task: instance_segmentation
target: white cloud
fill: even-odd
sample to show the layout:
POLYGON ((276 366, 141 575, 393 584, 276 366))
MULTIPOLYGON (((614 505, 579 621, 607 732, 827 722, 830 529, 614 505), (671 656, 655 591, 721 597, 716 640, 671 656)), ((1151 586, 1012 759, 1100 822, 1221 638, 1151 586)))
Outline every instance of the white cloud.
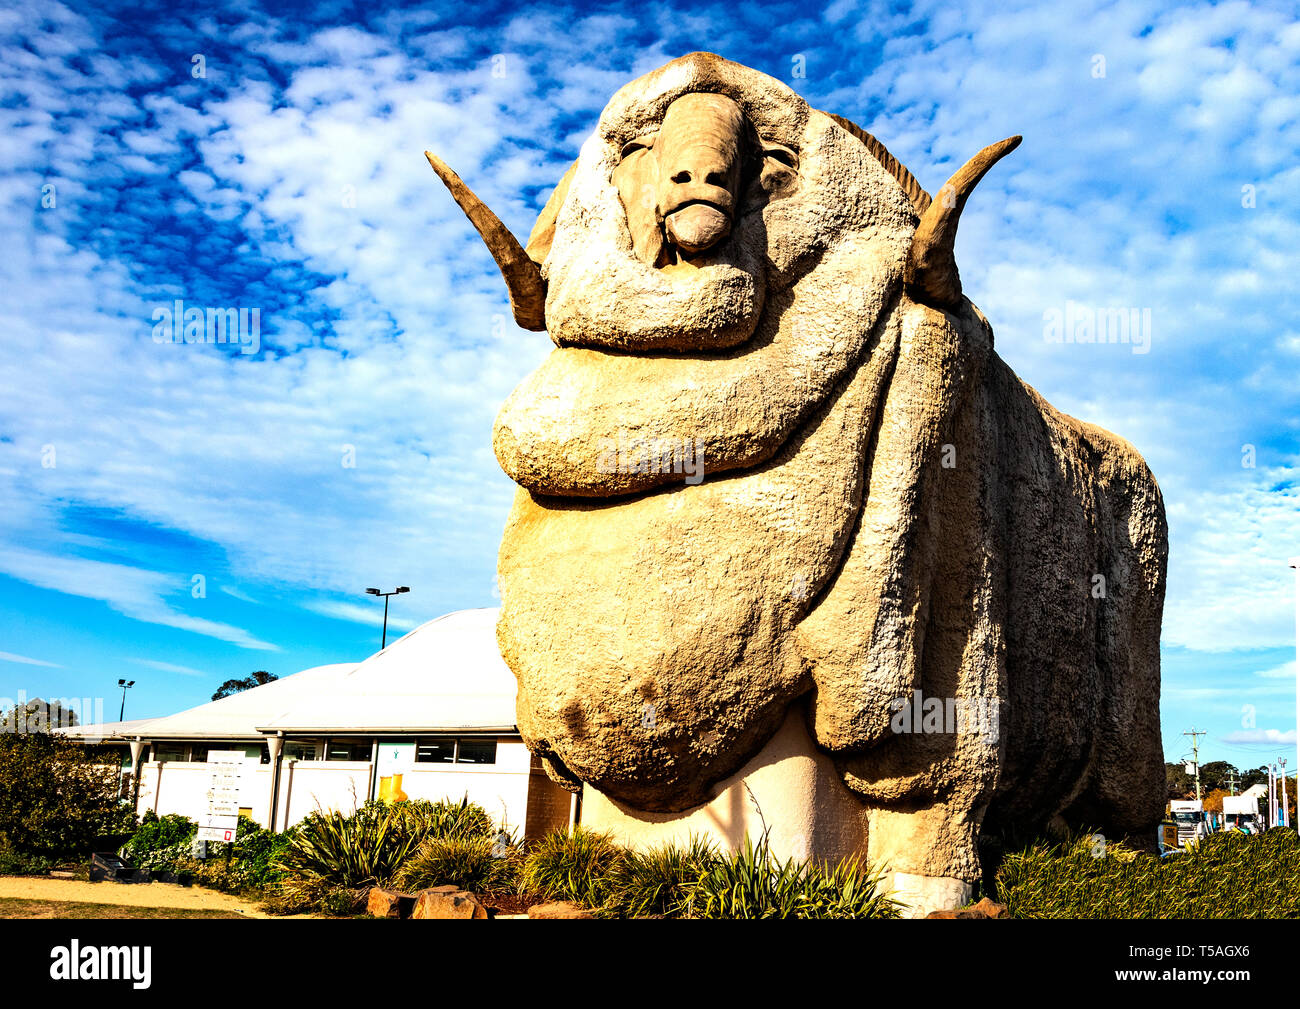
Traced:
MULTIPOLYGON (((306 608, 326 616, 380 628, 384 622, 383 604, 367 605, 337 601, 324 600, 307 604, 306 608)), ((409 630, 419 625, 418 621, 389 612, 387 623, 390 629, 409 630)))
POLYGON ((179 583, 175 576, 114 563, 48 554, 10 546, 0 553, 0 572, 37 586, 75 596, 103 601, 114 610, 134 619, 188 631, 226 641, 248 649, 277 650, 275 645, 259 640, 240 628, 181 612, 162 597, 188 589, 188 578, 179 583))
POLYGON ((52 662, 7 652, 0 652, 0 661, 45 667, 56 668, 64 668, 62 665, 52 662))
POLYGON ((191 667, 157 660, 135 658, 131 661, 149 668, 164 672, 169 672, 189 676, 208 676, 206 672, 191 667))
POLYGON ((1244 730, 1227 734, 1221 737, 1221 742, 1230 745, 1254 744, 1283 745, 1293 746, 1296 741, 1296 730, 1283 731, 1272 729, 1244 730))

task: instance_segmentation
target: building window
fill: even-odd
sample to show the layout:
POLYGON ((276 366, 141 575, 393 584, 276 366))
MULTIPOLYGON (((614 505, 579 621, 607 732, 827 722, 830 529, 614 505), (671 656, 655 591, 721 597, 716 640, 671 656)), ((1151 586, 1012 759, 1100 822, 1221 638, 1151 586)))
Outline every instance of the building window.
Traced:
POLYGON ((208 754, 210 747, 206 744, 192 744, 189 760, 193 762, 207 762, 208 754))
POLYGON ((331 761, 357 761, 366 762, 370 760, 372 755, 372 745, 369 741, 330 740, 327 747, 326 760, 331 761))
POLYGON ((494 764, 496 760, 497 743, 495 739, 463 739, 458 741, 457 763, 483 764, 494 764))
POLYGON ((184 744, 178 743, 156 743, 152 748, 152 759, 159 762, 185 761, 186 757, 186 748, 184 744))
POLYGON ((283 748, 283 758, 288 759, 294 759, 302 761, 315 761, 317 757, 317 744, 313 742, 286 742, 283 748))
POLYGON ((495 764, 497 744, 496 739, 465 738, 461 739, 445 738, 419 740, 416 747, 416 761, 422 763, 442 763, 495 764))
POLYGON ((415 758, 417 762, 446 763, 454 762, 456 741, 452 739, 430 739, 417 742, 415 758))

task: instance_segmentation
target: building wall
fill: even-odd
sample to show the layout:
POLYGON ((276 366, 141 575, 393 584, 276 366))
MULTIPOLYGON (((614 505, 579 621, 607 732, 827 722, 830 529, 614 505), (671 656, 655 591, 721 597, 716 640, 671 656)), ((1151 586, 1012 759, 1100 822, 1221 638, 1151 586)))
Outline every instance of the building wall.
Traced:
MULTIPOLYGON (((484 807, 492 817, 523 837, 529 808, 530 756, 526 747, 519 739, 499 738, 496 763, 489 765, 457 764, 420 764, 381 759, 377 767, 374 761, 283 760, 275 824, 280 831, 296 823, 315 810, 351 812, 370 797, 372 776, 376 795, 382 778, 400 774, 400 789, 408 799, 459 799, 464 796, 484 807)), ((176 812, 198 821, 206 811, 211 769, 207 762, 172 761, 142 763, 137 813, 151 810, 159 816, 176 812)), ((240 804, 258 824, 269 824, 273 765, 259 763, 255 756, 242 765, 240 776, 240 804)))

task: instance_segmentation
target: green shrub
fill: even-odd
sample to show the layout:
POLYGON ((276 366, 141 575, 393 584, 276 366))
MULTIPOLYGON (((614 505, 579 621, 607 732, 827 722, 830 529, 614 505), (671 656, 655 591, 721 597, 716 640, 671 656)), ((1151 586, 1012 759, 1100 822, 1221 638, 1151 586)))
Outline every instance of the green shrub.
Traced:
POLYGON ((240 888, 262 888, 279 880, 284 874, 272 865, 290 844, 290 832, 278 833, 263 828, 250 818, 240 815, 233 859, 240 868, 240 888))
POLYGON ((179 814, 169 814, 159 817, 151 811, 146 811, 133 836, 119 849, 119 855, 128 862, 139 867, 157 870, 173 869, 177 864, 190 858, 191 847, 198 828, 195 822, 179 814))
POLYGON ((396 886, 409 892, 435 886, 451 884, 476 893, 501 893, 513 890, 517 884, 521 859, 516 849, 495 842, 485 837, 435 837, 427 837, 415 852, 398 870, 393 881, 396 886))
POLYGON ((1012 917, 1033 918, 1255 918, 1300 917, 1300 839, 1290 830, 1271 830, 1253 837, 1236 832, 1211 834, 1182 854, 1164 858, 1132 850, 1114 842, 1098 847, 1089 835, 1076 836, 1058 845, 1036 844, 1019 853, 1008 855, 998 873, 998 890, 1012 917))
POLYGON ((560 827, 543 836, 526 858, 520 876, 520 885, 524 891, 558 899, 570 900, 593 907, 599 907, 609 895, 609 873, 622 854, 609 835, 576 826, 571 833, 560 827))
POLYGON ((40 856, 28 855, 6 847, 0 847, 0 875, 25 876, 39 876, 46 875, 56 864, 53 860, 40 856))
POLYGON ((625 917, 663 916, 680 918, 688 913, 692 887, 716 865, 721 857, 712 842, 693 836, 684 848, 669 843, 643 851, 626 851, 611 864, 607 879, 608 895, 601 909, 603 915, 625 917))
POLYGON ((690 890, 689 915, 701 918, 751 919, 772 918, 898 918, 900 905, 880 891, 881 877, 857 860, 846 860, 834 866, 818 861, 800 863, 791 859, 781 862, 770 853, 766 832, 755 845, 747 837, 741 850, 719 858, 690 890))
POLYGON ((0 846, 20 853, 57 859, 88 855, 104 836, 130 833, 134 821, 130 809, 119 798, 120 758, 100 748, 89 747, 41 732, 0 732, 0 846))
POLYGON ((360 914, 365 908, 368 895, 368 888, 331 887, 323 892, 317 902, 318 909, 326 914, 336 916, 350 916, 360 914))

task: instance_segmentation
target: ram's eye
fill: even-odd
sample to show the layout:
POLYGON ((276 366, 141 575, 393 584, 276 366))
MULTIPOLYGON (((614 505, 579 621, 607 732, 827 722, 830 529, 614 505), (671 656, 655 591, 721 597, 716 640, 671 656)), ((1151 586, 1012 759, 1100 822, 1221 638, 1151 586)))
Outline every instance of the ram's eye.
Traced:
POLYGON ((654 135, 646 135, 634 139, 624 144, 620 152, 620 161, 625 159, 634 153, 641 150, 648 150, 652 148, 655 139, 654 135))
POLYGON ((792 149, 773 142, 764 142, 764 159, 770 159, 792 170, 798 170, 798 156, 792 149))

